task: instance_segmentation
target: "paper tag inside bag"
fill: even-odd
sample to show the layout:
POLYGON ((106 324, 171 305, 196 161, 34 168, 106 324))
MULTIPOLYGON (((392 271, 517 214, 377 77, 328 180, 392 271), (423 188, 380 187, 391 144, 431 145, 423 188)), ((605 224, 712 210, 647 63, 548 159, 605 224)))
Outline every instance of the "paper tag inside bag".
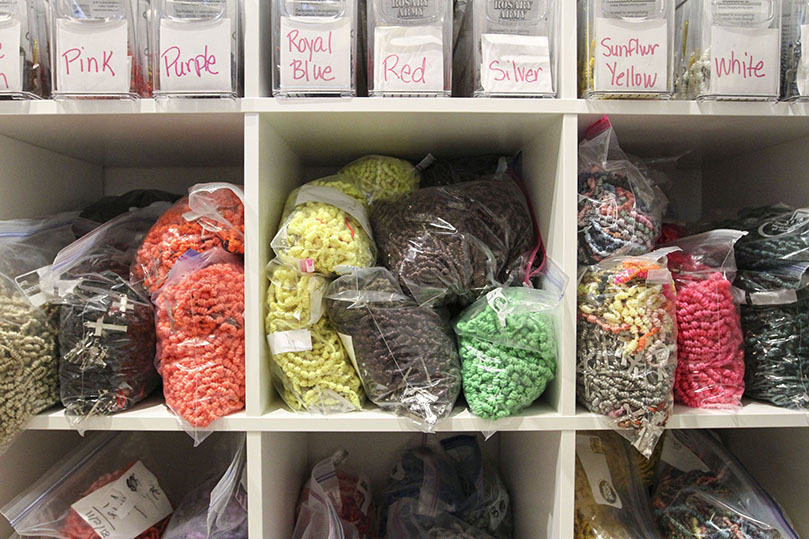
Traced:
POLYGON ((601 440, 598 436, 576 435, 576 455, 580 460, 592 492, 595 502, 601 505, 607 505, 622 509, 622 502, 614 487, 606 457, 603 451, 601 440))
POLYGON ((353 345, 353 338, 349 335, 337 332, 340 339, 354 367, 355 371, 359 372, 358 364, 357 364, 355 352, 353 345))
POLYGON ((697 457, 690 449, 685 446, 677 439, 675 435, 667 435, 664 440, 661 456, 662 460, 681 471, 686 473, 695 470, 700 470, 708 473, 709 469, 702 460, 697 457))
POLYGON ((232 91, 231 64, 231 21, 228 17, 212 22, 191 23, 166 20, 160 22, 160 49, 159 67, 160 89, 164 91, 197 91, 228 92, 232 91))
POLYGON ((444 59, 443 28, 439 25, 427 25, 423 26, 387 26, 374 28, 374 90, 419 94, 423 92, 440 92, 444 90, 444 59))
POLYGON ((296 330, 292 330, 272 333, 267 335, 268 343, 272 353, 275 355, 284 353, 309 351, 313 349, 311 333, 308 329, 300 329, 296 330))
POLYGON ((307 18, 280 17, 280 84, 282 88, 346 89, 350 87, 351 67, 351 32, 350 19, 346 16, 334 22, 323 23, 303 22, 307 18))
POLYGON ((553 93, 550 59, 549 41, 547 36, 526 36, 506 34, 483 34, 481 41, 482 63, 480 67, 482 88, 488 92, 517 93, 553 93))
POLYGON ((58 92, 128 93, 130 89, 130 60, 128 53, 127 21, 121 21, 99 25, 77 24, 59 18, 56 25, 57 57, 53 60, 57 64, 58 92))
POLYGON ((81 516, 99 537, 110 539, 130 539, 139 535, 165 518, 172 513, 171 504, 155 477, 139 460, 117 480, 94 491, 72 505, 71 508, 81 516))
POLYGON ((20 50, 20 41, 21 23, 17 20, 13 20, 8 24, 0 25, 0 92, 17 92, 22 90, 22 79, 21 75, 23 66, 23 60, 18 51, 20 50))

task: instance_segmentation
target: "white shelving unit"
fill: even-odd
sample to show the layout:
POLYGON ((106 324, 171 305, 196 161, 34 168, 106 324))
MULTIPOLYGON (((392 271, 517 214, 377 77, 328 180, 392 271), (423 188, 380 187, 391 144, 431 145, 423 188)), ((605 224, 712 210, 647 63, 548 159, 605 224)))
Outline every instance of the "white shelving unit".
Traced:
MULTIPOLYGON (((563 1, 560 96, 559 100, 381 99, 278 101, 270 98, 270 45, 269 2, 245 0, 246 98, 231 102, 197 101, 117 103, 0 102, 0 218, 17 218, 76 208, 105 194, 117 194, 136 187, 181 190, 199 181, 221 180, 244 183, 246 195, 247 410, 221 420, 219 430, 247 432, 250 538, 288 538, 293 526, 295 499, 314 462, 341 445, 350 451, 350 463, 366 471, 378 491, 399 447, 421 436, 410 422, 368 406, 364 412, 325 417, 295 414, 287 409, 271 387, 263 325, 264 267, 271 256, 269 247, 288 191, 303 182, 369 152, 419 159, 429 151, 440 157, 523 151, 526 176, 550 254, 572 278, 576 274, 576 157, 578 137, 591 122, 609 113, 626 151, 645 156, 686 154, 677 179, 694 219, 714 209, 783 201, 795 205, 809 205, 809 107, 782 104, 606 101, 591 103, 576 99, 575 2, 563 1)), ((538 402, 521 415, 496 422, 497 434, 483 444, 484 452, 497 462, 512 495, 517 539, 572 538, 576 430, 608 428, 606 420, 577 407, 575 396, 575 282, 573 278, 565 301, 564 332, 557 378, 538 402)), ((783 504, 801 534, 809 536, 809 465, 804 457, 809 446, 809 414, 748 401, 741 410, 731 413, 676 408, 670 428, 717 428, 758 479, 783 504)), ((205 444, 195 450, 157 394, 127 412, 90 421, 89 430, 153 430, 152 440, 166 448, 169 492, 181 492, 206 463, 205 444)), ((69 428, 62 411, 54 408, 33 419, 29 430, 0 460, 0 503, 4 503, 46 470, 50 463, 82 440, 69 428)), ((482 430, 483 423, 459 406, 450 417, 438 423, 438 436, 482 430)), ((0 538, 12 531, 2 520, 0 538)))

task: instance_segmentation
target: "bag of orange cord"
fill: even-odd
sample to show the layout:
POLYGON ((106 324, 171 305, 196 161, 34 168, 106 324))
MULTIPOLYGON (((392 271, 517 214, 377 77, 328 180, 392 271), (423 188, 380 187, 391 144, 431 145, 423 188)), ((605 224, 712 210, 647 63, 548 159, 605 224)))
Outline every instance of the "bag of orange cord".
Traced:
POLYGON ((240 258, 219 248, 200 253, 190 249, 177 260, 162 286, 152 297, 155 308, 157 344, 156 367, 163 380, 163 390, 167 406, 181 419, 181 424, 198 445, 211 433, 214 421, 244 408, 245 396, 244 269, 240 258))
POLYGON ((235 185, 220 182, 194 185, 189 189, 189 193, 164 213, 146 235, 131 269, 132 281, 142 282, 149 293, 154 293, 161 287, 178 258, 190 249, 200 253, 219 247, 230 253, 244 255, 244 197, 242 189, 235 185))
POLYGON ((173 511, 173 506, 155 474, 165 467, 165 456, 158 454, 145 433, 128 433, 108 434, 94 433, 83 440, 80 446, 62 459, 26 490, 0 509, 20 536, 53 537, 64 539, 95 539, 99 537, 148 539, 160 537, 173 511))

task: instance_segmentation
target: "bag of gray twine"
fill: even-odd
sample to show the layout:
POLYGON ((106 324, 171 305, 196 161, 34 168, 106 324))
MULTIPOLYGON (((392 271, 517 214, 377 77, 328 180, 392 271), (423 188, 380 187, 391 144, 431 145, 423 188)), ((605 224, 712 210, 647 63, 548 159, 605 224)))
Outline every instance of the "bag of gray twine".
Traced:
POLYGON ((333 281, 325 295, 325 304, 329 316, 336 326, 349 355, 354 363, 368 398, 381 408, 413 419, 426 430, 431 431, 438 420, 449 415, 460 392, 461 384, 460 363, 447 313, 438 310, 420 306, 402 292, 395 278, 387 269, 378 267, 356 270, 333 281))

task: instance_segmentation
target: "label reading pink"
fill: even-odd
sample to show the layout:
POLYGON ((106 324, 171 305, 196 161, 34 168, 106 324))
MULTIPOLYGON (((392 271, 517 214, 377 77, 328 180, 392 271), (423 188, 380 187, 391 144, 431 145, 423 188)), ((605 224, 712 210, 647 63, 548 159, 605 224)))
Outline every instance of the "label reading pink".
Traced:
POLYGON ((374 34, 374 90, 408 93, 439 92, 444 91, 444 68, 443 29, 439 24, 425 26, 392 26, 376 27, 374 34))
POLYGON ((12 20, 7 24, 0 25, 0 92, 16 92, 22 90, 20 43, 21 22, 17 20, 12 20))
POLYGON ((668 44, 667 21, 662 19, 637 21, 606 18, 597 18, 595 24, 595 71, 594 90, 599 91, 628 92, 664 92, 668 90, 668 44))
POLYGON ((219 20, 192 23, 161 20, 160 28, 159 90, 171 92, 228 92, 233 91, 231 73, 231 21, 228 17, 219 20))
POLYGON ((128 93, 130 89, 130 59, 127 52, 127 21, 118 21, 101 24, 85 24, 59 19, 56 26, 56 56, 53 60, 57 67, 56 91, 60 93, 128 93))
POLYGON ((352 49, 350 19, 346 16, 334 22, 314 23, 301 22, 298 18, 281 17, 280 24, 280 88, 307 88, 346 89, 350 88, 350 66, 352 49))
POLYGON ((779 34, 777 29, 742 28, 713 25, 711 29, 711 73, 710 86, 711 94, 720 95, 763 96, 777 96, 780 71, 779 50, 779 34))

